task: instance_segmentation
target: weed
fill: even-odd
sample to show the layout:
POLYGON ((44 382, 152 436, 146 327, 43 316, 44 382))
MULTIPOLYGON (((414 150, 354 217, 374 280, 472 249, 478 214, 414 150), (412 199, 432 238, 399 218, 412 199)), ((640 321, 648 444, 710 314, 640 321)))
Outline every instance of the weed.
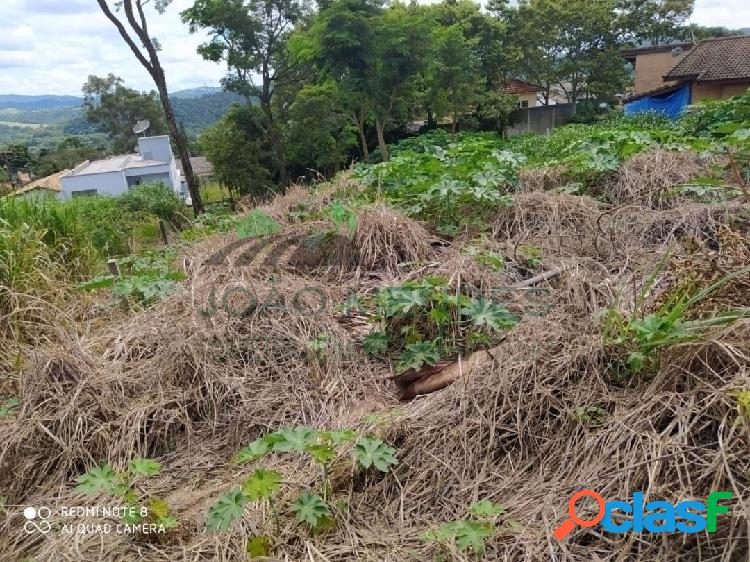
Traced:
POLYGON ((19 398, 12 396, 5 401, 0 407, 0 417, 6 416, 14 412, 20 404, 19 398))
POLYGON ((541 266, 543 262, 543 256, 541 247, 530 245, 520 245, 517 249, 517 254, 525 264, 532 268, 537 268, 541 266))
POLYGON ((598 406, 592 405, 585 405, 583 406, 577 406, 570 415, 572 420, 578 423, 589 425, 601 425, 607 414, 607 411, 598 406))
POLYGON ((659 366, 658 351, 678 344, 699 340, 710 328, 731 324, 741 318, 750 316, 750 311, 745 309, 725 311, 699 320, 687 320, 684 315, 695 305, 729 282, 750 272, 750 266, 724 276, 709 286, 693 294, 685 289, 676 291, 659 309, 652 313, 644 315, 643 310, 646 295, 653 285, 662 263, 656 272, 650 277, 636 302, 635 310, 629 317, 613 306, 607 310, 603 335, 605 345, 625 354, 624 360, 618 359, 611 365, 618 376, 653 371, 659 366))
MULTIPOLYGON (((317 494, 311 490, 304 491, 291 506, 291 510, 299 521, 305 523, 314 531, 330 527, 334 523, 329 503, 332 492, 330 477, 330 467, 339 456, 336 448, 356 440, 351 457, 363 470, 373 467, 382 472, 389 472, 391 467, 397 464, 395 450, 376 438, 369 436, 358 436, 352 429, 346 429, 327 431, 301 426, 291 428, 283 428, 259 438, 247 445, 232 458, 232 463, 240 465, 259 460, 271 453, 293 453, 306 454, 321 467, 321 493, 317 494)), ((228 530, 234 521, 242 516, 248 502, 268 501, 278 531, 280 527, 276 507, 273 499, 283 483, 281 473, 260 467, 246 479, 241 487, 222 494, 208 512, 207 528, 217 530, 228 530)))
POLYGON ((143 496, 135 486, 135 482, 141 477, 149 477, 158 475, 161 471, 161 464, 156 461, 145 458, 136 458, 129 461, 127 470, 118 472, 106 463, 92 469, 76 478, 77 485, 76 489, 88 495, 96 495, 100 493, 104 493, 123 500, 127 509, 122 518, 124 523, 130 525, 137 524, 144 520, 155 524, 165 530, 177 527, 179 523, 170 513, 169 506, 161 499, 154 497, 148 498, 143 496))
POLYGON ((372 355, 383 355, 390 352, 398 355, 397 370, 419 369, 426 365, 435 365, 440 359, 471 351, 480 346, 489 345, 499 332, 511 329, 518 321, 501 303, 481 298, 472 298, 465 295, 452 293, 447 286, 447 280, 440 278, 428 278, 423 280, 408 282, 398 287, 382 289, 372 298, 363 300, 363 306, 370 309, 377 328, 364 341, 365 350, 372 355))
POLYGON ((243 218, 237 221, 236 226, 236 231, 238 239, 243 239, 253 237, 260 237, 275 234, 281 231, 281 225, 268 215, 262 211, 255 209, 243 218))
POLYGON ((505 511, 499 506, 488 500, 482 500, 471 505, 468 513, 478 520, 458 520, 444 524, 438 528, 427 532, 424 536, 426 540, 436 542, 440 544, 454 544, 461 552, 471 552, 477 556, 485 556, 485 540, 494 535, 496 531, 494 520, 505 511))

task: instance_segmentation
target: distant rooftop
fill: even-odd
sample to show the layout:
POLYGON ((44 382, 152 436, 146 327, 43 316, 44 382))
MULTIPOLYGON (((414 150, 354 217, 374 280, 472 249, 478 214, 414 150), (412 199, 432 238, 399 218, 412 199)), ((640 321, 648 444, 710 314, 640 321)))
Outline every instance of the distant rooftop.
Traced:
POLYGON ((36 189, 43 189, 56 192, 61 192, 61 182, 60 178, 71 171, 67 169, 46 177, 38 179, 20 188, 13 192, 14 196, 32 191, 36 189))
POLYGON ((93 161, 87 161, 74 168, 66 177, 88 175, 127 170, 128 169, 163 165, 167 162, 152 160, 146 160, 137 154, 124 155, 114 156, 106 159, 93 161))
POLYGON ((688 51, 695 45, 690 42, 675 42, 673 43, 636 47, 622 50, 621 55, 625 58, 633 58, 639 55, 662 52, 670 52, 680 48, 683 51, 688 51))
MULTIPOLYGON (((206 157, 191 157, 190 160, 194 174, 199 177, 208 177, 214 175, 214 170, 212 165, 206 157)), ((177 160, 176 164, 180 172, 184 176, 184 172, 181 160, 177 160)))
POLYGON ((679 62, 674 66, 664 78, 666 80, 695 79, 702 81, 731 80, 745 80, 750 78, 750 36, 744 35, 710 39, 703 41, 697 45, 679 62))
POLYGON ((520 80, 510 80, 499 88, 503 93, 510 94, 514 94, 535 93, 544 90, 540 87, 520 80))

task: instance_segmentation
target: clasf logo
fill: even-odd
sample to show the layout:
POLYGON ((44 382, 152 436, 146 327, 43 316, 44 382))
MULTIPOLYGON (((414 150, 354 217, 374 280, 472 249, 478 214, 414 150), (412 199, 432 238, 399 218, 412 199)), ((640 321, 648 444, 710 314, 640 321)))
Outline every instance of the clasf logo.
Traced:
POLYGON ((623 534, 629 532, 640 533, 681 533, 716 532, 717 516, 728 512, 728 506, 719 504, 719 500, 728 500, 732 498, 732 492, 713 492, 709 495, 705 504, 699 501, 683 501, 675 504, 665 501, 652 501, 644 504, 644 495, 641 491, 633 493, 632 502, 620 501, 607 501, 598 493, 592 490, 581 490, 571 497, 568 504, 569 517, 553 533, 554 537, 560 541, 573 531, 576 525, 583 527, 592 527, 600 523, 606 532, 623 534), (584 497, 590 497, 598 503, 598 512, 593 519, 583 519, 576 514, 576 503, 584 497), (618 512, 626 516, 618 523, 612 515, 618 512))

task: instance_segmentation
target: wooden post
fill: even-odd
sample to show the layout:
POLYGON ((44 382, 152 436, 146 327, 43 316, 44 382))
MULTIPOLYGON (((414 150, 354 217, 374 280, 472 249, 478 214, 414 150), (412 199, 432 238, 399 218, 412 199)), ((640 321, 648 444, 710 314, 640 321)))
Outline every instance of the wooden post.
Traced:
POLYGON ((163 220, 159 220, 159 227, 161 235, 162 240, 165 245, 168 245, 168 238, 166 228, 164 223, 163 220))
POLYGON ((116 277, 120 277, 120 273, 118 264, 116 259, 109 259, 107 263, 108 271, 109 269, 110 274, 116 277))

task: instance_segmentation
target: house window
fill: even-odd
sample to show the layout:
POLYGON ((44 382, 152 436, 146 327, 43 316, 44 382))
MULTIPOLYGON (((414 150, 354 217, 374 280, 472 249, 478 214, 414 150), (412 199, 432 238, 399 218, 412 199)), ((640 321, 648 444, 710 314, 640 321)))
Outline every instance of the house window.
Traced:
POLYGON ((95 189, 90 189, 86 190, 72 191, 71 195, 73 198, 83 196, 90 196, 97 195, 97 190, 95 189))
POLYGON ((521 100, 520 103, 520 107, 523 108, 527 108, 529 107, 529 103, 528 100, 521 100))

